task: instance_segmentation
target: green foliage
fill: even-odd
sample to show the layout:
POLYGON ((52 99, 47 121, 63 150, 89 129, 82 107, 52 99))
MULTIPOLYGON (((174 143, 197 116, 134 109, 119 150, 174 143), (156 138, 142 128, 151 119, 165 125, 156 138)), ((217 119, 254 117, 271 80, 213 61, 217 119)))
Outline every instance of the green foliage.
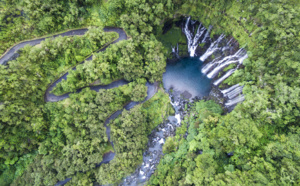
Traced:
POLYGON ((102 157, 107 151, 112 149, 110 144, 106 135, 106 129, 103 124, 107 118, 116 111, 122 109, 125 104, 129 101, 130 97, 124 94, 122 91, 131 85, 125 85, 122 87, 107 90, 101 89, 98 93, 87 88, 77 94, 71 94, 70 97, 60 102, 48 102, 45 107, 46 117, 50 124, 48 133, 46 135, 47 138, 39 144, 39 155, 29 167, 24 175, 16 180, 14 184, 17 185, 25 182, 28 185, 40 183, 40 185, 48 185, 67 178, 72 177, 78 172, 85 172, 95 168, 96 164, 102 162, 102 157), (33 177, 29 176, 32 174, 37 175, 33 177))
POLYGON ((181 14, 190 15, 203 23, 206 27, 213 25, 212 35, 225 33, 234 37, 248 52, 249 59, 245 60, 244 66, 223 82, 228 85, 239 83, 245 86, 243 92, 247 98, 229 114, 221 117, 222 109, 211 101, 205 102, 197 102, 176 132, 176 136, 168 139, 164 147, 164 156, 148 184, 153 185, 300 185, 300 163, 299 99, 300 95, 299 64, 299 2, 294 0, 258 1, 242 0, 220 1, 142 0, 134 1, 110 0, 101 2, 93 0, 67 1, 43 0, 21 0, 17 1, 5 0, 0 2, 0 55, 16 42, 58 31, 88 25, 100 26, 91 28, 87 34, 81 37, 60 37, 53 40, 49 39, 35 47, 25 47, 17 60, 9 62, 9 67, 0 66, 0 183, 7 185, 15 178, 14 185, 53 185, 59 180, 71 177, 70 185, 91 185, 95 180, 101 183, 115 183, 134 170, 142 162, 142 153, 148 140, 147 136, 171 111, 168 96, 160 92, 151 99, 129 111, 123 111, 122 115, 111 123, 112 136, 117 154, 113 161, 93 170, 95 164, 100 162, 104 153, 112 149, 105 133, 104 122, 107 117, 130 100, 141 101, 146 95, 145 81, 160 81, 165 68, 165 53, 164 46, 169 48, 172 32, 177 35, 180 42, 186 42, 175 29, 168 32, 165 38, 161 34, 162 22, 181 14), (96 92, 86 89, 61 102, 45 104, 43 98, 47 86, 62 72, 81 61, 88 55, 116 37, 114 34, 103 34, 102 25, 116 25, 125 29, 133 39, 117 43, 95 57, 91 62, 78 65, 77 71, 71 71, 67 80, 59 84, 53 92, 57 94, 73 92, 79 88, 99 84, 108 84, 115 80, 123 78, 132 82, 125 86, 110 90, 96 92), (164 43, 157 42, 156 37, 164 43), (188 136, 184 138, 186 131, 188 136))
MULTIPOLYGON (((47 85, 65 70, 78 63, 78 58, 83 58, 89 55, 94 51, 115 37, 115 33, 104 34, 101 28, 92 28, 84 36, 58 37, 54 39, 47 39, 37 46, 26 46, 22 51, 19 57, 16 60, 8 62, 9 68, 1 65, 0 77, 0 81, 3 85, 0 89, 0 128, 1 134, 0 147, 1 151, 0 156, 0 162, 5 164, 11 166, 21 161, 19 157, 36 149, 46 137, 46 133, 49 128, 49 120, 45 119, 44 96, 47 85)), ((8 167, 1 167, 1 171, 8 167)))
POLYGON ((169 139, 168 137, 163 147, 163 152, 164 154, 174 152, 176 149, 177 144, 173 137, 169 137, 169 139))
MULTIPOLYGON (((32 47, 26 46, 17 60, 9 62, 9 69, 1 65, 0 79, 1 83, 6 86, 1 86, 0 91, 0 102, 2 102, 1 108, 1 139, 0 148, 4 150, 1 152, 0 157, 6 160, 8 164, 15 164, 13 159, 18 157, 18 153, 30 152, 44 136, 43 132, 47 127, 47 122, 43 116, 44 93, 48 84, 58 75, 68 68, 79 62, 73 56, 87 56, 97 48, 100 44, 93 45, 94 39, 90 36, 91 32, 88 31, 87 34, 81 37, 77 36, 71 37, 59 37, 53 40, 47 39, 38 46, 32 47), (8 134, 16 134, 13 136, 8 134)), ((110 34, 102 37, 110 39, 114 34, 110 34)), ((103 33, 102 28, 97 31, 103 33)))
POLYGON ((95 24, 93 20, 88 19, 90 7, 99 4, 95 1, 82 0, 74 1, 70 1, 64 0, 60 1, 52 0, 25 0, 15 1, 5 0, 0 2, 1 11, 0 14, 0 23, 1 28, 0 33, 0 54, 4 54, 5 50, 15 43, 22 40, 36 37, 51 33, 68 29, 87 25, 90 21, 90 25, 99 26, 103 24, 95 24))
POLYGON ((25 170, 27 169, 28 165, 32 163, 37 154, 37 152, 32 153, 26 154, 19 158, 18 157, 18 161, 12 166, 6 165, 5 171, 0 175, 0 181, 1 185, 9 185, 13 180, 22 175, 25 170))
POLYGON ((161 123, 167 118, 170 109, 169 98, 167 94, 160 91, 156 94, 149 100, 140 105, 135 106, 134 108, 129 111, 123 110, 122 115, 111 123, 112 140, 114 141, 114 146, 116 153, 115 158, 108 164, 103 164, 99 169, 96 175, 97 182, 102 184, 115 183, 119 182, 123 177, 135 171, 138 165, 142 163, 143 155, 142 155, 148 141, 148 137, 147 137, 156 126, 161 123))
MULTIPOLYGON (((234 184, 241 184, 252 185, 259 184, 264 185, 273 184, 278 185, 295 184, 299 184, 299 172, 300 168, 299 159, 299 129, 291 128, 289 135, 274 136, 268 141, 268 145, 260 146, 261 142, 259 142, 262 137, 258 130, 254 128, 248 128, 254 126, 244 121, 247 125, 241 126, 230 124, 232 125, 227 129, 230 123, 242 123, 231 119, 229 114, 224 117, 220 117, 218 109, 211 109, 219 107, 211 103, 201 101, 196 104, 189 114, 194 117, 186 117, 182 124, 189 123, 188 135, 186 139, 180 137, 181 129, 177 131, 172 144, 176 143, 176 139, 181 140, 175 152, 173 150, 166 154, 160 162, 156 171, 149 181, 149 185, 211 185, 234 184), (225 155, 230 152, 234 153, 232 157, 225 155), (257 149, 252 153, 251 149, 257 149), (229 143, 226 143, 227 139, 229 143)), ((163 148, 167 148, 171 144, 166 143, 163 148)))
POLYGON ((166 64, 166 59, 162 51, 162 47, 161 43, 154 39, 148 39, 144 38, 143 40, 129 40, 121 41, 111 46, 102 53, 96 54, 92 61, 78 65, 76 70, 70 71, 67 80, 62 81, 53 89, 53 93, 58 95, 69 92, 74 92, 79 88, 87 86, 99 80, 101 84, 108 84, 115 80, 123 78, 129 81, 135 80, 137 78, 145 78, 152 82, 162 80, 162 73, 164 72, 166 64))
POLYGON ((224 116, 215 115, 206 109, 207 105, 200 102, 196 103, 195 110, 190 113, 191 117, 187 119, 190 125, 186 142, 179 145, 178 150, 165 155, 149 184, 154 185, 296 185, 300 183, 299 176, 300 165, 299 160, 299 101, 299 57, 299 24, 294 20, 299 19, 299 14, 296 10, 299 6, 299 2, 293 1, 280 0, 272 2, 248 1, 187 1, 178 12, 188 14, 202 22, 206 26, 213 25, 212 35, 224 32, 233 36, 241 46, 246 46, 249 58, 244 63, 245 68, 240 69, 224 82, 227 86, 239 83, 245 85, 243 92, 246 98, 244 102, 240 104, 230 113, 224 116), (181 171, 181 176, 175 175, 175 165, 179 165, 181 171), (185 153, 185 157, 179 160, 178 156, 185 150, 191 154, 185 153), (232 157, 225 154, 232 153, 232 157), (195 157, 190 160, 190 156, 195 157))

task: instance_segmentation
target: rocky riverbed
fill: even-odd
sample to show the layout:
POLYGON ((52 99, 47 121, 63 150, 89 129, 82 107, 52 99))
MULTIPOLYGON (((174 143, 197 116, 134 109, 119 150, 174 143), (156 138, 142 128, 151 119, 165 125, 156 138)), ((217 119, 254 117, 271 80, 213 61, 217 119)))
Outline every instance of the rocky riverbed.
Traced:
POLYGON ((181 121, 187 113, 185 110, 185 105, 196 98, 191 99, 187 99, 183 97, 183 95, 173 91, 170 95, 170 100, 173 107, 175 111, 175 115, 169 116, 167 120, 158 126, 151 133, 148 137, 149 138, 146 150, 144 151, 143 158, 143 163, 137 168, 135 172, 123 179, 123 181, 118 185, 123 186, 128 186, 145 185, 151 176, 155 171, 159 162, 163 155, 162 148, 167 138, 171 136, 175 136, 176 128, 181 125, 181 121))

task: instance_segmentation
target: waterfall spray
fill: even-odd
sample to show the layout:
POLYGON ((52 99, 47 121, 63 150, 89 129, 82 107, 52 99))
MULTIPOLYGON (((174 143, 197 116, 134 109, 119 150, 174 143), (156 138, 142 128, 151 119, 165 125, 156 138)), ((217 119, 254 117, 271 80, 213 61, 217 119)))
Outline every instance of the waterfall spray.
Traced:
POLYGON ((179 51, 178 42, 177 44, 177 49, 174 45, 174 47, 171 46, 172 50, 172 53, 175 54, 176 57, 179 58, 180 58, 179 55, 179 51))
POLYGON ((216 51, 221 49, 221 47, 219 47, 219 43, 222 41, 225 36, 224 34, 221 34, 217 40, 212 43, 211 44, 210 46, 206 51, 200 58, 201 61, 205 61, 206 59, 216 51))
POLYGON ((231 100, 228 100, 225 104, 226 107, 229 107, 234 105, 240 102, 244 101, 245 97, 244 99, 244 95, 239 95, 241 96, 238 96, 235 98, 231 100))
MULTIPOLYGON (((219 61, 215 60, 214 60, 206 65, 201 71, 205 74, 211 69, 214 67, 216 67, 209 73, 207 74, 208 78, 214 78, 222 69, 231 64, 237 63, 238 65, 242 64, 243 60, 247 58, 248 57, 246 52, 245 50, 241 48, 233 55, 228 56, 219 61)), ((226 75, 227 77, 231 75, 237 68, 236 68, 232 71, 228 71, 224 76, 226 75)), ((224 78, 223 79, 224 81, 224 78)))
POLYGON ((226 97, 228 98, 227 102, 225 104, 226 107, 229 107, 240 102, 244 100, 244 96, 242 95, 242 91, 244 86, 239 86, 241 85, 237 84, 235 85, 234 85, 224 90, 221 90, 221 91, 225 98, 226 97))
POLYGON ((198 46, 198 41, 206 29, 204 28, 206 27, 202 27, 201 29, 199 28, 203 25, 200 24, 197 30, 197 32, 193 40, 193 42, 191 46, 190 47, 190 56, 193 57, 195 56, 195 52, 198 46))
MULTIPOLYGON (((186 22, 183 31, 185 33, 187 40, 188 47, 188 51, 190 55, 190 57, 194 57, 195 56, 195 52, 198 46, 199 42, 200 39, 204 32, 207 31, 206 34, 208 33, 207 29, 206 28, 202 26, 202 24, 199 25, 195 36, 194 37, 192 32, 190 32, 189 27, 190 18, 189 16, 186 22)), ((201 43, 205 41, 206 36, 205 34, 204 38, 201 43)), ((193 31, 195 27, 193 25, 193 31)), ((191 24, 195 24, 195 21, 194 23, 191 24)))
POLYGON ((237 68, 228 70, 228 72, 225 72, 227 73, 213 83, 216 87, 217 86, 223 81, 227 78, 232 74, 233 74, 236 69, 237 68))

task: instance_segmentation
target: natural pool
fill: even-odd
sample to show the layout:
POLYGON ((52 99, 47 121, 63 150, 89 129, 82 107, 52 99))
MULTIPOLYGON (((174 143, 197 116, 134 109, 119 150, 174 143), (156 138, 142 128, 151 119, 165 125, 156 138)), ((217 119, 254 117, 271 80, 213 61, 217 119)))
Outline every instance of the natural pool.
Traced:
POLYGON ((186 98, 192 98, 197 96, 198 97, 208 96, 211 89, 212 81, 205 75, 201 71, 203 64, 202 60, 201 62, 198 57, 186 57, 188 58, 183 58, 176 62, 167 64, 166 71, 163 75, 163 81, 164 87, 167 91, 171 89, 181 94, 186 98))

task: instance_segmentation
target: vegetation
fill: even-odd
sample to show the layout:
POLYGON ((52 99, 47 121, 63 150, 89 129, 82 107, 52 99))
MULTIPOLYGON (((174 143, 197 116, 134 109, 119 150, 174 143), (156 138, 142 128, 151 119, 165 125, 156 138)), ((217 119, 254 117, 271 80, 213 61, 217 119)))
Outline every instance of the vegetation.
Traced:
POLYGON ((232 112, 224 116, 202 110, 195 109, 190 115, 195 114, 196 118, 190 117, 185 120, 189 126, 189 135, 186 139, 178 139, 177 143, 169 141, 164 148, 170 153, 165 155, 149 184, 154 185, 292 185, 300 185, 299 142, 299 122, 300 116, 299 109, 300 103, 298 99, 300 95, 299 82, 299 56, 300 52, 299 27, 299 12, 295 11, 300 8, 299 1, 291 1, 281 0, 269 2, 251 1, 188 1, 176 12, 191 15, 193 19, 198 19, 207 26, 213 25, 212 35, 224 32, 233 36, 239 41, 240 45, 246 47, 249 57, 244 63, 245 68, 239 70, 224 82, 227 86, 239 83, 245 86, 243 93, 246 97, 245 101, 237 106, 232 112), (178 143, 176 148, 172 147, 178 143))
MULTIPOLYGON (((164 156, 148 185, 300 185, 299 127, 300 113, 299 62, 300 54, 299 1, 293 0, 256 1, 256 0, 231 1, 223 0, 218 1, 204 0, 193 1, 171 0, 110 0, 106 1, 84 0, 71 1, 37 0, 2 0, 0 4, 0 55, 16 42, 74 28, 91 26, 85 35, 48 39, 37 46, 25 46, 17 59, 9 62, 7 66, 0 66, 0 185, 53 185, 58 181, 72 176, 71 185, 90 185, 95 182, 102 184, 115 183, 134 170, 142 162, 142 154, 147 142, 147 135, 171 112, 168 96, 160 90, 154 97, 128 111, 123 111, 121 115, 110 123, 111 133, 116 155, 110 163, 96 167, 102 160, 103 154, 113 150, 108 140, 104 123, 107 117, 123 107, 129 101, 142 101, 146 96, 145 82, 161 81, 166 64, 166 50, 160 41, 167 43, 170 37, 162 35, 163 23, 172 18, 182 15, 189 15, 203 23, 207 27, 213 25, 211 36, 222 33, 233 36, 248 52, 249 58, 244 61, 244 68, 240 69, 224 82, 227 85, 239 84, 244 85, 245 101, 237 106, 231 113, 223 116, 220 107, 212 102, 199 102, 195 104, 174 137, 168 138, 163 148, 164 156), (74 92, 79 88, 99 84, 108 84, 117 79, 126 79, 129 84, 113 89, 96 92, 87 88, 79 93, 71 94, 70 98, 56 103, 44 103, 44 96, 47 86, 62 74, 117 37, 115 33, 104 33, 101 29, 105 26, 118 26, 125 29, 131 39, 111 45, 107 50, 95 55, 94 60, 78 65, 76 70, 70 72, 68 78, 57 85, 52 92, 59 95, 68 92, 74 92), (187 130, 188 136, 183 138, 187 130)), ((174 30, 175 34, 180 37, 179 32, 174 30)))
POLYGON ((79 88, 87 86, 97 81, 102 84, 108 84, 115 80, 124 78, 125 80, 132 81, 138 78, 147 78, 151 82, 162 80, 162 73, 165 71, 166 61, 165 57, 161 51, 162 47, 161 43, 155 40, 142 39, 142 41, 138 40, 128 40, 119 42, 115 44, 102 53, 96 54, 91 62, 78 65, 76 70, 70 70, 67 80, 64 80, 57 85, 53 91, 53 93, 58 95, 69 92, 74 92, 79 88))
POLYGON ((128 112, 126 111, 122 112, 122 115, 111 123, 112 140, 114 141, 114 147, 116 152, 116 156, 109 164, 105 164, 101 166, 96 174, 96 178, 97 182, 102 184, 117 183, 124 177, 130 173, 135 171, 136 167, 142 163, 143 157, 143 152, 148 142, 148 136, 151 132, 158 124, 162 123, 164 119, 168 116, 170 111, 173 108, 169 102, 169 98, 167 94, 160 91, 148 101, 142 104, 135 107, 128 112))
MULTIPOLYGON (((109 116, 118 110, 122 109, 123 107, 135 95, 128 95, 130 88, 135 85, 132 83, 114 89, 94 91, 87 88, 77 94, 73 94, 68 98, 60 102, 49 102, 44 106, 47 114, 46 118, 50 124, 47 137, 44 141, 40 143, 38 148, 39 154, 35 159, 33 164, 31 164, 24 175, 16 180, 14 185, 26 184, 27 185, 53 185, 60 180, 64 180, 65 178, 72 177, 78 172, 85 172, 95 168, 96 164, 100 163, 104 154, 113 150, 106 134, 106 129, 103 124, 109 116)), ((145 88, 144 90, 144 96, 148 95, 145 88)))
POLYGON ((25 154, 30 153, 40 145, 40 142, 47 138, 47 131, 49 128, 49 121, 45 116, 44 97, 45 91, 49 83, 55 79, 59 75, 67 69, 76 64, 97 49, 114 38, 116 33, 103 34, 102 28, 91 28, 86 34, 81 37, 77 36, 67 37, 58 37, 54 39, 47 39, 38 46, 32 47, 27 45, 22 51, 20 57, 15 60, 8 63, 8 68, 5 66, 0 66, 0 80, 3 85, 0 89, 1 115, 1 141, 0 145, 1 151, 0 156, 1 168, 2 170, 15 165, 18 171, 18 160, 25 154))

